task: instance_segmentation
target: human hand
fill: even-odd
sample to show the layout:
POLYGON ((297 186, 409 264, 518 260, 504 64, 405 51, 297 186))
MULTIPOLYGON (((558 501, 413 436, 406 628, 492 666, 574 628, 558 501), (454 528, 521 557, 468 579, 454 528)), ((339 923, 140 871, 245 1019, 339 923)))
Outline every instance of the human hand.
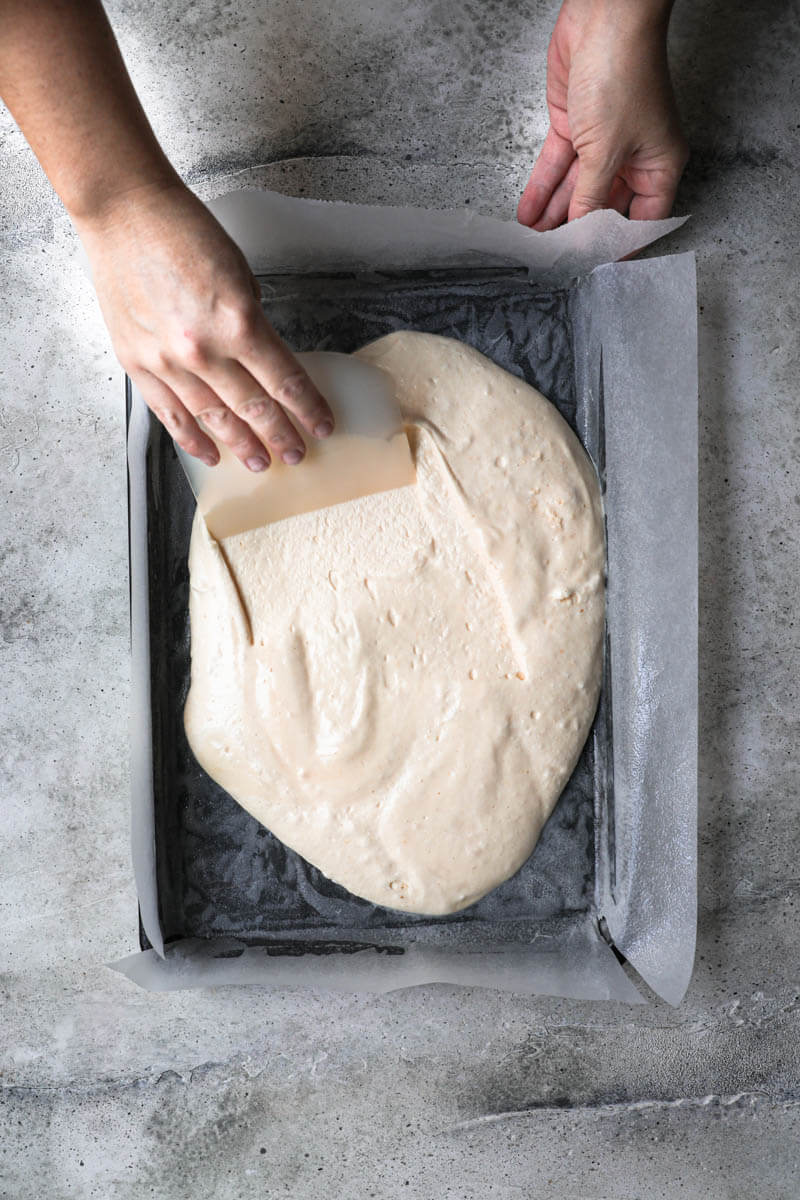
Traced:
POLYGON ((184 450, 213 466, 219 459, 218 451, 199 420, 251 470, 264 470, 275 454, 291 466, 302 459, 306 447, 290 416, 309 434, 325 438, 334 428, 330 407, 263 315, 257 284, 241 252, 202 203, 180 182, 139 187, 86 220, 75 222, 90 261, 93 281, 116 355, 155 415, 184 450))
POLYGON ((547 64, 547 101, 551 125, 518 206, 517 220, 537 230, 547 230, 599 208, 612 208, 637 220, 668 217, 689 151, 681 131, 668 70, 666 40, 671 0, 564 0, 550 41, 547 64))

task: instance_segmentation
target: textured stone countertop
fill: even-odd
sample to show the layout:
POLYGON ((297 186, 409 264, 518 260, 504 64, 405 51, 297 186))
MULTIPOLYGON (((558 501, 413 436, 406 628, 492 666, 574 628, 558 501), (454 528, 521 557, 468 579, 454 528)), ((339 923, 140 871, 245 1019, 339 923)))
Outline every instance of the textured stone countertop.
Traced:
MULTIPOLYGON (((653 252, 696 250, 700 309, 701 696, 699 934, 695 975, 681 1007, 583 1003, 436 986, 375 997, 241 988, 151 996, 102 966, 137 946, 128 831, 128 605, 123 383, 65 217, 8 113, 0 110, 0 519, 2 579, 0 594, 0 930, 0 1197, 30 1198, 239 1197, 548 1197, 586 1200, 793 1199, 800 1195, 800 849, 798 741, 799 322, 800 234, 797 81, 800 64, 800 11, 796 2, 678 1, 671 38, 676 87, 693 151, 676 207, 693 219, 653 252)), ((205 198, 226 190, 257 163, 259 182, 290 193, 375 202, 462 206, 509 219, 545 131, 544 59, 557 5, 551 0, 378 3, 166 3, 112 0, 110 14, 155 130, 182 174, 205 198)))

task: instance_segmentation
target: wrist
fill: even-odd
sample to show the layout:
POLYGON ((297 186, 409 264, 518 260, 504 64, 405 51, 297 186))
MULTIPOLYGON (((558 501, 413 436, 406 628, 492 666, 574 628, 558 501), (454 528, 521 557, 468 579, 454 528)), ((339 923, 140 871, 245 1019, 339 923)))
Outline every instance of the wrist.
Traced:
POLYGON ((81 181, 81 188, 75 196, 61 196, 72 222, 81 231, 90 231, 94 228, 103 226, 125 214, 133 206, 173 189, 186 187, 169 163, 165 163, 125 172, 122 177, 112 179, 102 176, 81 181))
POLYGON ((565 0, 566 5, 583 9, 585 16, 598 19, 630 35, 660 33, 665 34, 675 0, 565 0))
POLYGON ((186 186, 170 165, 166 163, 150 169, 126 173, 123 178, 110 181, 103 178, 91 181, 75 198, 62 198, 73 225, 81 235, 89 235, 123 219, 134 210, 147 207, 176 191, 187 191, 186 186))

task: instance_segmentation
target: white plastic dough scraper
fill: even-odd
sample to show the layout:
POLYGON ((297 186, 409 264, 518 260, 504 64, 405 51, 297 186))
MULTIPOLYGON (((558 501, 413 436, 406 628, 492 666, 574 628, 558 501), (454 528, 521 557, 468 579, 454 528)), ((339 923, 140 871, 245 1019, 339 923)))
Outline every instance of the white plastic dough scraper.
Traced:
POLYGON ((272 465, 262 473, 252 473, 223 445, 217 442, 221 460, 213 469, 176 446, 177 452, 211 535, 218 540, 296 515, 416 482, 416 475, 392 379, 387 372, 344 353, 317 351, 295 355, 332 408, 336 420, 333 435, 320 441, 303 433, 307 453, 301 463, 290 467, 273 457, 272 465))

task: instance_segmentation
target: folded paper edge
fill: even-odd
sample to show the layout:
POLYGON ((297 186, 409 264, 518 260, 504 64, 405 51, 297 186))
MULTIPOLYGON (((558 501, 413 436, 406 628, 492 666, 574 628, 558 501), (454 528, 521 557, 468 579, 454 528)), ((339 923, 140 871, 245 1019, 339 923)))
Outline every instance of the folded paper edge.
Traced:
MULTIPOLYGON (((152 761, 152 729, 150 679, 146 658, 131 654, 131 690, 129 732, 131 752, 130 794, 131 800, 131 854, 139 905, 141 926, 155 951, 163 955, 163 941, 158 912, 152 761)), ((145 462, 150 428, 149 410, 127 380, 128 412, 127 448, 128 490, 130 632, 132 651, 146 644, 149 636, 149 601, 146 576, 141 578, 140 572, 146 569, 148 536, 145 462)))
POLYGON ((288 196, 270 189, 244 188, 208 200, 207 206, 241 248, 255 273, 361 269, 415 269, 465 265, 465 258, 475 265, 521 265, 550 286, 562 285, 602 264, 633 254, 684 225, 687 216, 651 221, 632 221, 613 210, 598 210, 554 230, 539 232, 518 223, 480 214, 471 209, 429 209, 410 206, 364 205, 341 201, 288 196))
POLYGON ((638 1005, 646 1003, 598 932, 596 922, 589 916, 573 925, 567 943, 552 950, 544 939, 523 946, 467 952, 412 946, 398 953, 375 948, 336 954, 280 955, 266 948, 241 945, 229 939, 221 946, 191 938, 168 946, 164 958, 152 950, 141 951, 106 965, 147 991, 160 992, 226 985, 256 985, 272 987, 302 987, 351 993, 383 993, 436 983, 470 987, 486 987, 515 994, 548 995, 585 1000, 615 1000, 638 1005))
MULTIPOLYGON (((696 949, 697 879, 698 567, 697 421, 698 417, 698 383, 696 317, 686 324, 686 315, 662 296, 658 329, 652 331, 662 344, 667 341, 670 356, 688 366, 689 385, 683 395, 669 394, 669 404, 658 406, 661 417, 673 423, 671 447, 680 446, 684 476, 692 487, 681 489, 682 514, 678 515, 679 504, 657 510, 663 542, 665 525, 684 521, 675 540, 681 547, 682 561, 664 564, 663 587, 680 586, 685 625, 679 637, 683 697, 681 705, 652 714, 650 736, 666 745, 681 744, 670 764, 662 763, 659 777, 641 778, 619 759, 622 752, 619 738, 614 743, 614 791, 633 783, 638 797, 628 801, 649 812, 650 822, 662 828, 666 854, 671 849, 672 872, 667 882, 642 866, 642 855, 632 854, 633 868, 627 872, 624 863, 618 864, 616 892, 607 886, 596 902, 614 945, 649 987, 673 1007, 682 1001, 691 980, 696 949), (642 912, 647 912, 650 925, 642 930, 642 912), (688 511, 690 530, 685 528, 688 511)), ((600 314, 587 337, 599 343, 603 361, 607 421, 622 398, 613 392, 613 348, 603 327, 608 307, 595 305, 600 314)), ((696 296, 696 265, 693 251, 657 260, 676 282, 681 278, 696 296)), ((585 282, 589 293, 615 275, 634 288, 642 263, 623 263, 601 267, 585 282)), ((661 680, 678 672, 675 655, 648 664, 661 680)), ((674 475, 679 465, 672 450, 669 464, 662 473, 654 465, 649 478, 674 475)), ((620 715, 614 704, 622 706, 618 675, 616 671, 612 706, 615 728, 620 715)), ((612 656, 615 639, 626 641, 625 630, 611 630, 612 656)), ((623 831, 636 843, 641 830, 637 828, 623 831)), ((651 451, 671 453, 663 444, 651 451)), ((625 354, 634 353, 631 342, 626 342, 625 354)), ((639 452, 647 453, 643 438, 639 452)))

